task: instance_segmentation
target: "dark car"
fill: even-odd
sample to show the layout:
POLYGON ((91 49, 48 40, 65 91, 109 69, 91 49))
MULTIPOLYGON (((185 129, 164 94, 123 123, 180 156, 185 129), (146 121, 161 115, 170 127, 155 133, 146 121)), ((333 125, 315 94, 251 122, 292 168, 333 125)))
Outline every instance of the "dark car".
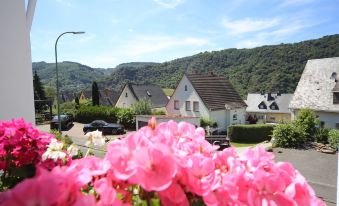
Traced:
POLYGON ((97 130, 102 131, 103 135, 108 134, 123 134, 125 133, 124 126, 120 124, 116 123, 108 123, 102 120, 96 120, 92 122, 92 123, 84 125, 83 132, 85 133, 97 130))
MULTIPOLYGON (((61 130, 66 130, 72 126, 73 122, 73 117, 69 115, 63 114, 61 116, 60 114, 61 126, 61 130)), ((50 129, 53 130, 51 129, 56 129, 57 131, 59 123, 58 118, 58 116, 57 115, 53 117, 50 124, 50 129)))

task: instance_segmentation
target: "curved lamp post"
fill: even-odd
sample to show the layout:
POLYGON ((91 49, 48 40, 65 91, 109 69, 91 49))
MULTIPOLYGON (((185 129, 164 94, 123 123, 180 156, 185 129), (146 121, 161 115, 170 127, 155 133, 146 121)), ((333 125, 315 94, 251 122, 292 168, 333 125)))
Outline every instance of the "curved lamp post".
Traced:
POLYGON ((86 32, 65 32, 61 34, 60 34, 56 40, 55 45, 55 52, 56 68, 56 80, 57 96, 57 105, 58 121, 58 131, 61 132, 61 127, 60 110, 59 89, 59 85, 58 70, 57 53, 57 44, 60 37, 66 34, 83 34, 86 32))

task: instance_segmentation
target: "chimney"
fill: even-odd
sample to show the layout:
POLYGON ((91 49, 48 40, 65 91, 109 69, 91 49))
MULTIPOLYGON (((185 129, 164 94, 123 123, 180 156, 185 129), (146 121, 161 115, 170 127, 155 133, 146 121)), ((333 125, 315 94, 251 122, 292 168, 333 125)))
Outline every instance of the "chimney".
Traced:
POLYGON ((271 93, 268 93, 267 96, 267 101, 271 101, 275 99, 274 98, 271 93))

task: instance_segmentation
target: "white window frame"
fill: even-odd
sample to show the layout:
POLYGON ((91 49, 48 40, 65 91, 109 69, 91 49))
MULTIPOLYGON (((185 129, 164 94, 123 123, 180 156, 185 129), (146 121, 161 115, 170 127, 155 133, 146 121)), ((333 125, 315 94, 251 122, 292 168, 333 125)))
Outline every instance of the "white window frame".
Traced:
POLYGON ((174 108, 175 110, 179 110, 180 109, 179 104, 179 100, 174 100, 174 108))
POLYGON ((197 101, 193 101, 193 111, 195 112, 199 112, 199 102, 197 101))
POLYGON ((185 110, 187 111, 191 111, 191 102, 189 101, 185 101, 185 110))

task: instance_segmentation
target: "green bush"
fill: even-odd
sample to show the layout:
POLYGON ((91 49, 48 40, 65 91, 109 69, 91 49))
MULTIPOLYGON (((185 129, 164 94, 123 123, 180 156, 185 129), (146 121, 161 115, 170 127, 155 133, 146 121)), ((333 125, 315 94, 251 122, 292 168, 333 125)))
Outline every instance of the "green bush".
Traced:
POLYGON ((146 99, 141 99, 143 100, 138 101, 132 105, 132 110, 133 110, 135 115, 148 115, 152 114, 152 105, 150 101, 146 99))
POLYGON ((298 114, 293 124, 295 124, 298 126, 303 127, 305 128, 306 136, 306 141, 314 141, 315 139, 314 137, 316 129, 317 121, 315 113, 312 110, 308 109, 301 109, 298 113, 298 114))
POLYGON ((329 131, 331 131, 327 128, 317 128, 315 131, 315 138, 316 142, 321 143, 327 144, 328 143, 329 131))
POLYGON ((82 123, 89 123, 95 120, 103 120, 108 122, 113 123, 117 122, 117 114, 120 109, 118 108, 111 107, 107 106, 81 106, 77 112, 76 115, 76 121, 82 123))
POLYGON ((230 140, 234 142, 249 143, 256 143, 271 139, 271 136, 275 125, 261 124, 257 124, 255 125, 233 125, 229 126, 227 131, 229 136, 230 140))
POLYGON ((307 132, 305 131, 305 127, 301 126, 291 123, 287 124, 278 125, 274 128, 273 135, 274 140, 273 145, 274 147, 293 148, 298 148, 302 146, 305 142, 307 138, 307 132))
POLYGON ((330 145, 332 148, 337 150, 338 149, 339 141, 339 130, 333 129, 332 128, 329 132, 329 134, 328 141, 330 145))
POLYGON ((119 123, 125 126, 125 128, 131 129, 135 129, 136 125, 135 124, 135 115, 133 110, 129 108, 120 108, 117 113, 117 117, 118 123, 119 123))
POLYGON ((152 115, 166 115, 166 112, 163 110, 159 110, 158 111, 154 111, 153 110, 152 115))
POLYGON ((203 116, 200 120, 200 127, 203 127, 204 128, 208 126, 215 128, 218 126, 216 122, 204 117, 203 116))

